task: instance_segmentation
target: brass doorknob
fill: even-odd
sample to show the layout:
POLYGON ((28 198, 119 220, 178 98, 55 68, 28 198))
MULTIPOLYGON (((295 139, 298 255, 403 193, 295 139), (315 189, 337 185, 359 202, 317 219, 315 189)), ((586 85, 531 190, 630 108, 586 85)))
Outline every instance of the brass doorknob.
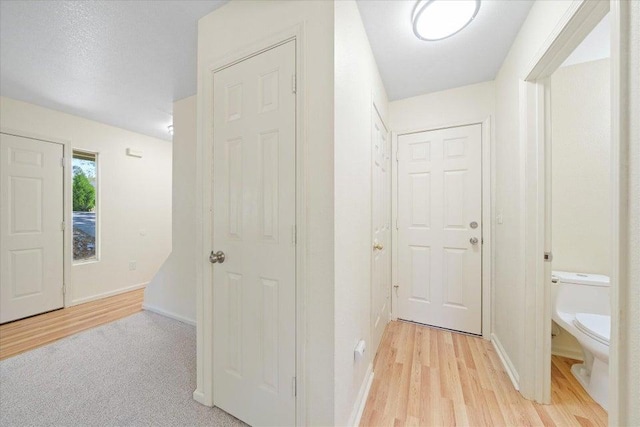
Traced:
POLYGON ((379 243, 374 243, 373 247, 375 251, 376 250, 381 250, 383 249, 383 245, 379 243))

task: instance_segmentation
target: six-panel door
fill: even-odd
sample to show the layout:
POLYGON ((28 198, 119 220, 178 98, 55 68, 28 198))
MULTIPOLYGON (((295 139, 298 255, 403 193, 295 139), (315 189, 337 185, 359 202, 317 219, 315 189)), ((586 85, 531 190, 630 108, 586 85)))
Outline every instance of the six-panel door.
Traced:
POLYGON ((373 110, 372 119, 372 232, 373 237, 372 250, 371 316, 372 343, 371 344, 374 354, 378 348, 385 328, 389 320, 390 313, 391 275, 391 207, 390 156, 391 152, 388 132, 375 107, 371 106, 373 110))
POLYGON ((213 263, 214 316, 214 404, 251 425, 295 425, 295 419, 296 319, 295 312, 295 186, 295 95, 292 84, 295 72, 295 42, 292 41, 250 58, 214 74, 213 209, 213 238, 215 251, 223 251, 226 256, 224 263, 213 263))
POLYGON ((0 324, 63 307, 63 179, 63 146, 59 144, 1 133, 0 138, 0 282, 0 324))
POLYGON ((480 124, 402 135, 398 136, 398 311, 399 318, 435 326, 481 335, 482 280, 481 276, 482 246, 481 202, 482 184, 481 155, 482 151, 481 128, 480 124))

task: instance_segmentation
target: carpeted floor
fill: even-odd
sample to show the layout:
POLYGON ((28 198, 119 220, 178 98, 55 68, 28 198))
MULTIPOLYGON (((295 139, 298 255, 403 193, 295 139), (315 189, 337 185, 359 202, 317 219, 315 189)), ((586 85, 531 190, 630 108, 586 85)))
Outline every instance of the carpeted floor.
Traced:
POLYGON ((191 398, 196 385, 196 340, 194 327, 148 312, 143 312, 115 322, 70 337, 41 348, 4 360, 0 362, 0 426, 47 425, 74 426, 244 426, 242 422, 218 409, 202 406, 191 398))

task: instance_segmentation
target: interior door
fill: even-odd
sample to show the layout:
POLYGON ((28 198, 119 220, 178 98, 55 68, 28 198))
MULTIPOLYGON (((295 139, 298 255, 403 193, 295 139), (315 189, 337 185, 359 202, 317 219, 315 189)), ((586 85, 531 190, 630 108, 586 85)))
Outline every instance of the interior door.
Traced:
POLYGON ((402 135, 398 136, 398 299, 398 318, 479 335, 482 331, 482 279, 481 275, 482 243, 481 124, 402 135))
POLYGON ((63 307, 63 214, 63 145, 1 133, 0 138, 0 199, 0 324, 63 307))
POLYGON ((213 239, 216 251, 223 251, 226 259, 215 258, 213 268, 214 316, 214 404, 251 425, 295 425, 296 330, 295 301, 296 254, 295 249, 295 113, 295 92, 292 84, 295 73, 295 42, 291 41, 243 61, 214 74, 213 209, 213 239))
POLYGON ((390 311, 391 273, 391 237, 390 232, 391 228, 390 189, 390 143, 387 130, 374 104, 372 122, 372 233, 373 237, 372 252, 371 314, 372 334, 372 348, 376 351, 380 343, 385 327, 389 320, 390 311))

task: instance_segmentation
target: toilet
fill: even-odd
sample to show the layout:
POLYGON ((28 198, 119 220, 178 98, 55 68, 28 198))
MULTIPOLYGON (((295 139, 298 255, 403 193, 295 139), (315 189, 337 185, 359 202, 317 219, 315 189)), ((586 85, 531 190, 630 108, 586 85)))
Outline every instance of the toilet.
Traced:
POLYGON ((607 409, 609 366, 610 312, 610 287, 609 277, 602 275, 555 271, 552 274, 552 290, 553 306, 552 317, 555 322, 576 338, 582 348, 584 356, 584 363, 572 365, 571 371, 590 396, 605 409, 607 409))

